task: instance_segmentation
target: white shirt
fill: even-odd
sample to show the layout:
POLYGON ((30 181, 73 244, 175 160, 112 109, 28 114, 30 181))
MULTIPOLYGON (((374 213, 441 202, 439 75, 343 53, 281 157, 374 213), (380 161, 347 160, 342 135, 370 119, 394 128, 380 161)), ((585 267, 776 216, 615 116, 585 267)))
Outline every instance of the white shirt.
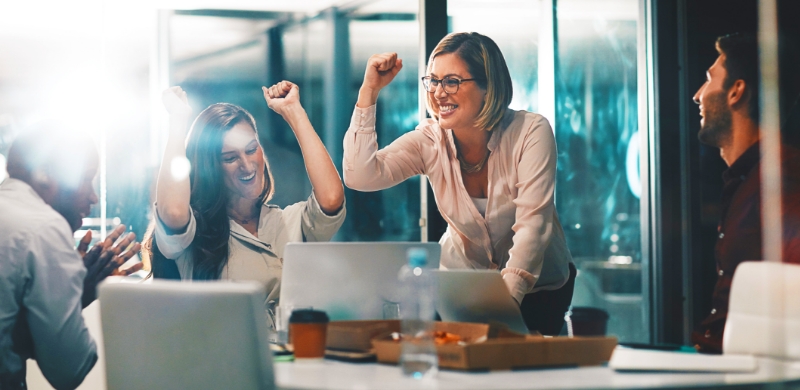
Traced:
POLYGON ((485 217, 486 209, 488 201, 488 199, 486 198, 481 198, 471 197, 472 201, 478 211, 481 215, 485 217))
MULTIPOLYGON (((254 236, 235 221, 230 220, 229 258, 221 273, 221 280, 238 280, 259 281, 266 285, 268 293, 266 301, 269 308, 277 303, 279 299, 284 247, 289 242, 313 242, 330 240, 343 223, 346 215, 345 205, 337 214, 330 216, 324 213, 312 193, 306 201, 299 202, 282 209, 273 205, 262 205, 258 228, 258 237, 254 236)), ((193 210, 185 232, 173 235, 167 233, 162 220, 158 217, 155 232, 155 237, 160 251, 165 257, 175 260, 182 279, 188 280, 192 279, 193 264, 190 250, 187 250, 195 237, 196 229, 196 221, 193 210)))
POLYGON ((68 222, 53 209, 25 182, 8 177, 0 186, 0 377, 13 375, 24 369, 26 359, 35 358, 45 378, 56 388, 76 388, 97 361, 96 347, 83 321, 81 299, 86 271, 83 261, 74 248, 74 239, 68 222))

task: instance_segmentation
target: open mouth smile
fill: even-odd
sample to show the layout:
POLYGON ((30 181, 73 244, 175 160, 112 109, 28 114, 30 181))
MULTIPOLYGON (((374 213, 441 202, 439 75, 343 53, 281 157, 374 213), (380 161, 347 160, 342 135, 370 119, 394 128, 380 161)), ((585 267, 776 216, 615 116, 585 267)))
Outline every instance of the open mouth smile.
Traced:
POLYGON ((439 112, 440 116, 448 116, 452 114, 458 107, 458 105, 450 104, 448 105, 440 105, 439 108, 439 112))
POLYGON ((252 181, 255 177, 256 173, 254 172, 247 176, 237 178, 243 182, 248 182, 252 181))

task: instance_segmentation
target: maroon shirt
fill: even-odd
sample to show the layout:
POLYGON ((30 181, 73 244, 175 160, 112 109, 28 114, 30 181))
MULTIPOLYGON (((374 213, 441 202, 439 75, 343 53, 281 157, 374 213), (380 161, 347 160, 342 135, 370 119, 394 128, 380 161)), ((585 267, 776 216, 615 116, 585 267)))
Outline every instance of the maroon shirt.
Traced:
MULTIPOLYGON (((759 142, 744 152, 723 174, 724 185, 721 199, 722 213, 718 228, 718 238, 715 249, 715 256, 718 278, 713 292, 711 312, 692 335, 692 341, 700 352, 713 353, 721 353, 723 333, 728 311, 728 303, 732 279, 736 267, 743 261, 762 260, 762 242, 760 162, 759 142)), ((800 150, 784 145, 781 157, 782 164, 783 220, 783 257, 785 262, 800 263, 800 150)))

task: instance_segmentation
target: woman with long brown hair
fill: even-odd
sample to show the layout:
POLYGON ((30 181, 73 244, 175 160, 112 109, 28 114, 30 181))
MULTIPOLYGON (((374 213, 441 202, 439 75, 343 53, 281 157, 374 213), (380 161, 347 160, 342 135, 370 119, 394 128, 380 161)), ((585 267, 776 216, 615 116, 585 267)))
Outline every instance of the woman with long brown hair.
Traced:
POLYGON ((182 280, 255 280, 265 283, 269 295, 265 298, 269 306, 276 304, 279 296, 283 251, 287 241, 327 241, 336 233, 345 218, 344 195, 341 179, 325 147, 313 128, 299 100, 299 88, 287 80, 268 88, 262 87, 267 105, 288 122, 298 140, 313 190, 308 199, 282 209, 267 203, 274 192, 274 183, 265 154, 260 144, 255 121, 247 111, 236 105, 225 103, 213 104, 200 113, 189 130, 191 113, 186 94, 179 86, 164 91, 163 100, 169 114, 170 132, 158 178, 155 211, 155 228, 147 246, 151 252, 152 269, 156 278, 173 260, 182 280), (189 174, 178 169, 188 160, 189 174))

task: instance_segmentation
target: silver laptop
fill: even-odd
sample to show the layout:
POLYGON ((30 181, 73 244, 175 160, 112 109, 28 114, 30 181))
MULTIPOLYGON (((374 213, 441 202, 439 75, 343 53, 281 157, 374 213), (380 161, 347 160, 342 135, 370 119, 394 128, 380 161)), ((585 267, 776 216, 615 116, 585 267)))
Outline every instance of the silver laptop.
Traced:
POLYGON ((511 330, 525 334, 529 333, 521 314, 519 306, 509 292, 499 272, 486 270, 436 270, 438 283, 437 310, 443 321, 458 322, 470 322, 483 323, 498 322, 506 324, 511 330))
POLYGON ((103 283, 99 289, 108 388, 117 390, 138 389, 275 389, 271 352, 267 340, 268 330, 264 301, 266 294, 264 287, 257 283, 155 281, 151 284, 131 283, 103 283))
POLYGON ((428 251, 428 267, 438 269, 441 250, 439 243, 401 242, 336 242, 334 243, 290 243, 285 247, 280 296, 280 304, 283 309, 313 308, 326 311, 331 320, 350 320, 383 319, 385 307, 397 304, 400 300, 400 289, 397 279, 400 268, 407 263, 407 250, 411 248, 422 248, 428 251))

